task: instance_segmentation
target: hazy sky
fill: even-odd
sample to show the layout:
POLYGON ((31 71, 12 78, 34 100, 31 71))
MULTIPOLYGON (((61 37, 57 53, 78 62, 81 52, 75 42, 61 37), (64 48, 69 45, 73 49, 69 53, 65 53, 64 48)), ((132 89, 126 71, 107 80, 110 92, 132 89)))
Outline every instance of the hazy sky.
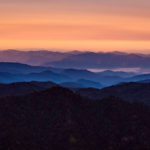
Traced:
POLYGON ((81 50, 106 51, 120 50, 127 51, 150 52, 150 0, 75 0, 7 0, 4 1, 0 0, 0 49, 17 48, 25 49, 28 48, 34 48, 38 49, 42 48, 47 49, 51 49, 70 50, 77 49, 81 50))

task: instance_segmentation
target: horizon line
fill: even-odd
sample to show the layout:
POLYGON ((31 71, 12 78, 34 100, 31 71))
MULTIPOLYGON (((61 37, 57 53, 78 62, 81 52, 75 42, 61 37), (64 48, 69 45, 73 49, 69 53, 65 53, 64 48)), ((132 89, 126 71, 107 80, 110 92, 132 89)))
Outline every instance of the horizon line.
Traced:
POLYGON ((75 52, 79 52, 88 53, 86 52, 93 53, 118 53, 122 54, 120 53, 129 54, 150 54, 150 49, 145 50, 144 49, 141 53, 140 50, 127 50, 129 51, 123 50, 90 50, 86 49, 88 50, 72 49, 68 50, 60 49, 52 49, 46 48, 48 49, 42 48, 11 48, 13 49, 9 48, 7 49, 0 49, 0 52, 5 51, 17 51, 28 52, 43 51, 55 52, 64 53, 75 52))

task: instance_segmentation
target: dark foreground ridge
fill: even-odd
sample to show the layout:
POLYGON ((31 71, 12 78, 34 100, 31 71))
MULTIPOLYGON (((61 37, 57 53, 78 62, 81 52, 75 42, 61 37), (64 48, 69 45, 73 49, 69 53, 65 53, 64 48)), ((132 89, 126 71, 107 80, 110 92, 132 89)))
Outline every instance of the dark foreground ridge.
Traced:
POLYGON ((142 104, 129 103, 113 97, 100 100, 93 100, 85 99, 64 88, 58 87, 54 87, 52 88, 41 92, 37 92, 23 96, 13 96, 0 98, 0 150, 101 150, 149 150, 150 148, 150 112, 150 108, 142 104))
POLYGON ((0 96, 5 96, 20 95, 28 94, 33 92, 42 91, 49 88, 53 87, 58 86, 57 84, 49 81, 50 82, 39 82, 33 81, 31 82, 19 82, 7 84, 0 84, 0 96))
POLYGON ((133 102, 140 102, 144 103, 148 105, 150 105, 150 83, 134 82, 130 82, 128 83, 123 83, 115 85, 101 89, 102 90, 91 88, 87 88, 77 89, 76 92, 77 93, 82 96, 84 97, 97 99, 104 98, 109 96, 113 96, 118 97, 126 101, 133 102))

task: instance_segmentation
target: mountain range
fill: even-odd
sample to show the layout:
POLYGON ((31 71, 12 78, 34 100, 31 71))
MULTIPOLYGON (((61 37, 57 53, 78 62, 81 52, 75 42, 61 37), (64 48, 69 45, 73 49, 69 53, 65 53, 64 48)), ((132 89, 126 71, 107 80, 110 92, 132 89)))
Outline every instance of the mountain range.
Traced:
MULTIPOLYGON (((128 102, 134 102, 143 103, 147 105, 150 105, 150 82, 146 81, 147 82, 134 82, 122 83, 108 87, 100 89, 93 88, 92 89, 93 85, 86 85, 78 83, 66 82, 59 84, 58 84, 51 82, 37 82, 33 81, 31 82, 20 82, 8 84, 0 84, 0 96, 4 96, 21 95, 27 94, 35 92, 42 91, 49 88, 54 87, 65 87, 69 89, 78 95, 79 95, 86 98, 95 99, 100 99, 108 97, 116 97, 128 102)), ((83 80, 82 82, 88 82, 83 80)), ((93 84, 97 84, 95 83, 90 83, 93 84)))
POLYGON ((108 87, 101 89, 101 90, 93 88, 86 88, 76 89, 76 93, 77 93, 82 96, 88 98, 100 99, 103 98, 110 96, 112 96, 120 98, 129 102, 137 102, 144 103, 150 105, 150 82, 131 82, 127 83, 122 83, 108 87))
POLYGON ((148 54, 139 54, 115 52, 106 52, 108 53, 100 52, 95 53, 93 52, 82 52, 78 51, 66 52, 56 52, 43 50, 35 51, 28 51, 8 50, 3 50, 5 51, 0 51, 0 62, 15 62, 27 64, 37 66, 47 66, 59 68, 67 68, 88 69, 93 69, 91 68, 99 69, 103 68, 107 69, 118 68, 139 68, 148 69, 149 71, 150 61, 150 55, 148 54))
POLYGON ((143 68, 149 68, 150 64, 150 55, 144 56, 136 54, 127 54, 109 53, 99 53, 87 52, 85 53, 84 53, 67 57, 62 60, 57 61, 48 63, 46 63, 46 65, 55 66, 53 67, 78 68, 84 69, 89 68, 136 68, 134 67, 143 68))
POLYGON ((35 92, 42 91, 49 88, 58 86, 58 85, 52 82, 37 82, 33 81, 31 82, 20 82, 8 84, 0 84, 0 96, 6 96, 21 95, 27 94, 35 92))
POLYGON ((0 72, 16 73, 22 73, 24 74, 31 73, 35 72, 33 73, 38 73, 44 71, 50 71, 59 72, 62 70, 58 68, 49 67, 37 66, 33 66, 25 64, 12 62, 0 62, 0 72))
POLYGON ((43 50, 35 51, 27 51, 11 50, 6 50, 2 51, 1 49, 0 54, 0 62, 16 62, 32 65, 38 66, 36 65, 41 65, 48 61, 50 62, 51 61, 58 61, 64 59, 64 58, 69 56, 73 54, 71 53, 67 53, 55 52, 43 50))
POLYGON ((91 52, 82 52, 78 51, 66 52, 38 51, 27 51, 7 50, 5 51, 0 51, 0 150, 101 150, 149 150, 150 148, 150 91, 150 75, 149 71, 150 61, 150 55, 142 54, 133 54, 117 52, 104 53, 100 52, 95 53, 91 52), (129 71, 122 71, 121 68, 131 70, 129 71))
POLYGON ((34 66, 32 66, 24 64, 16 63, 4 62, 0 62, 0 83, 24 82, 37 81, 43 82, 44 81, 49 81, 54 82, 63 86, 71 88, 80 87, 80 88, 87 87, 102 88, 108 86, 109 86, 123 82, 134 82, 132 81, 139 82, 145 80, 149 80, 150 78, 150 74, 137 74, 133 72, 114 71, 108 70, 100 72, 92 72, 88 70, 84 69, 67 69, 50 67, 34 66))
POLYGON ((133 77, 135 74, 131 72, 132 73, 120 72, 115 72, 107 70, 107 71, 96 73, 87 70, 75 69, 70 69, 54 68, 50 67, 32 66, 24 64, 16 63, 0 62, 0 83, 10 83, 14 82, 33 81, 50 81, 58 83, 68 82, 72 82, 78 84, 86 85, 85 83, 87 83, 87 85, 95 85, 96 88, 98 88, 98 84, 99 84, 99 88, 106 86, 107 86, 121 82, 124 78, 126 78, 133 77))
POLYGON ((0 99, 0 147, 1 150, 9 150, 7 149, 16 150, 57 150, 61 149, 68 150, 77 150, 81 149, 86 150, 97 150, 101 149, 108 150, 126 150, 129 148, 132 150, 146 150, 150 149, 150 145, 149 141, 150 137, 150 132, 149 128, 150 124, 150 107, 145 105, 136 103, 130 103, 114 97, 110 97, 103 99, 96 100, 92 99, 87 99, 79 96, 70 90, 60 87, 54 87, 43 91, 35 92, 27 95, 2 97, 0 99))

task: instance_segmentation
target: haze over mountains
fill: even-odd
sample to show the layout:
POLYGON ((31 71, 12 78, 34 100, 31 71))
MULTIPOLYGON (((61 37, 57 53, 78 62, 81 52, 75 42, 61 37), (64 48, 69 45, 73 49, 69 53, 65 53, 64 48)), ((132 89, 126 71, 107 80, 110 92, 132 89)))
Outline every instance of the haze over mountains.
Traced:
POLYGON ((40 50, 42 51, 26 51, 10 50, 3 50, 5 51, 0 51, 0 61, 3 62, 18 62, 27 64, 32 65, 41 65, 47 62, 48 61, 56 61, 61 60, 66 57, 72 54, 64 53, 56 52, 46 51, 40 50))
MULTIPOLYGON (((114 72, 109 70, 97 73, 86 70, 76 69, 65 69, 48 67, 36 66, 32 66, 24 64, 17 63, 13 63, 1 62, 0 65, 1 70, 0 71, 0 82, 3 83, 21 82, 28 81, 26 82, 33 81, 50 81, 58 83, 63 85, 67 87, 71 85, 79 85, 82 87, 91 87, 100 88, 114 84, 116 84, 123 81, 128 80, 132 77, 133 78, 136 74, 132 72, 114 72)), ((143 78, 140 80, 146 79, 150 79, 148 78, 143 78)))
POLYGON ((144 80, 149 80, 150 78, 150 74, 137 74, 133 72, 114 71, 108 70, 101 72, 92 72, 85 69, 84 70, 80 69, 66 69, 50 67, 37 66, 33 66, 27 65, 26 64, 1 62, 0 65, 1 70, 0 71, 0 83, 25 82, 24 81, 28 82, 33 81, 42 81, 40 82, 49 81, 54 82, 63 86, 71 88, 82 87, 88 87, 101 88, 112 85, 117 84, 121 82, 131 82, 135 81, 138 82, 144 80))
POLYGON ((101 72, 92 72, 85 69, 67 69, 50 67, 36 66, 32 66, 24 64, 19 63, 1 62, 0 65, 0 87, 1 91, 0 92, 0 96, 24 94, 36 91, 40 91, 54 86, 62 86, 70 89, 74 91, 78 94, 84 97, 97 99, 102 98, 109 96, 114 96, 131 101, 136 101, 143 102, 146 104, 150 104, 149 97, 150 97, 149 92, 150 74, 137 74, 133 72, 114 71, 108 70, 101 72))
POLYGON ((86 69, 93 68, 98 69, 125 68, 137 68, 148 69, 149 71, 150 61, 150 55, 148 54, 133 54, 117 52, 112 52, 106 53, 100 52, 96 53, 92 52, 83 52, 77 51, 67 52, 63 52, 43 51, 44 50, 38 51, 26 51, 10 50, 6 50, 4 51, 0 51, 0 62, 16 62, 28 64, 38 66, 36 65, 49 66, 59 68, 71 68, 86 69))
POLYGON ((150 0, 0 0, 0 150, 150 150, 150 0))
POLYGON ((29 52, 24 56, 25 52, 21 52, 17 55, 18 51, 5 51, 13 54, 8 57, 9 62, 0 62, 0 150, 48 150, 50 149, 55 150, 59 149, 72 150, 97 150, 101 149, 108 150, 126 150, 130 148, 132 150, 149 150, 150 148, 150 92, 150 73, 145 74, 144 70, 149 70, 149 56, 140 54, 129 54, 116 52, 110 53, 91 53, 87 52, 83 53, 76 51, 68 53, 42 52, 31 52, 32 56, 28 57, 29 52), (129 67, 132 71, 111 71, 112 68, 129 67), (89 71, 89 67, 93 68, 104 69, 104 71, 98 72, 89 71), (135 72, 133 66, 142 69, 142 72, 135 72), (24 64, 20 63, 21 59, 24 64), (14 62, 16 57, 16 62, 14 62))
POLYGON ((132 68, 136 67, 143 68, 149 68, 150 63, 150 59, 149 55, 147 56, 142 56, 138 54, 130 54, 106 53, 100 53, 86 52, 88 53, 84 53, 73 56, 68 57, 63 59, 63 60, 52 62, 49 63, 49 65, 52 65, 56 67, 62 67, 69 68, 67 67, 73 68, 71 67, 80 68, 132 68))

